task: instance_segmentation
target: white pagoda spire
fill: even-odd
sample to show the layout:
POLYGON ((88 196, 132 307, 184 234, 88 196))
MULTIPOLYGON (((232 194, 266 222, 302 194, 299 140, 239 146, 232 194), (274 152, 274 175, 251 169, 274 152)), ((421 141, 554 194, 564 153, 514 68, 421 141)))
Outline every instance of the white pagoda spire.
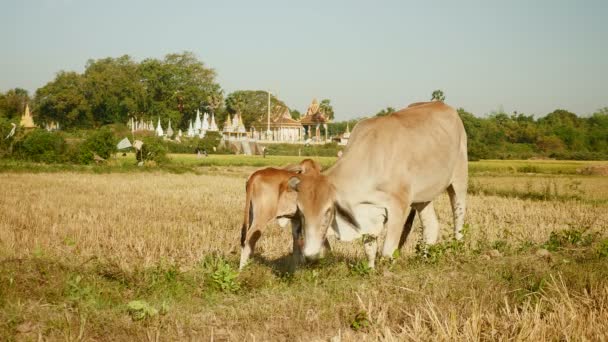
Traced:
POLYGON ((158 120, 158 124, 156 128, 156 132, 157 136, 161 137, 162 135, 163 137, 164 133, 161 125, 160 118, 159 116, 158 120))
POLYGON ((207 112, 205 112, 203 116, 202 127, 201 129, 204 131, 210 130, 209 129, 209 116, 207 112))
POLYGON ((214 114, 212 113, 211 120, 211 122, 210 126, 209 131, 213 131, 215 132, 219 130, 214 117, 214 114))
POLYGON ((172 137, 174 134, 173 130, 171 126, 171 122, 169 118, 168 128, 166 132, 166 134, 168 138, 172 138, 172 137))
POLYGON ((232 121, 232 130, 233 132, 237 132, 239 128, 239 115, 240 114, 236 113, 235 114, 232 121))
POLYGON ((246 133, 246 129, 243 123, 242 118, 239 114, 238 120, 237 131, 237 132, 242 133, 246 133))
POLYGON ((197 108, 197 113, 193 128, 194 128, 195 133, 199 133, 200 129, 201 131, 202 126, 200 114, 200 112, 197 108))
POLYGON ((187 132, 187 136, 189 137, 193 137, 194 135, 194 131, 193 127, 192 120, 189 120, 189 127, 187 132))

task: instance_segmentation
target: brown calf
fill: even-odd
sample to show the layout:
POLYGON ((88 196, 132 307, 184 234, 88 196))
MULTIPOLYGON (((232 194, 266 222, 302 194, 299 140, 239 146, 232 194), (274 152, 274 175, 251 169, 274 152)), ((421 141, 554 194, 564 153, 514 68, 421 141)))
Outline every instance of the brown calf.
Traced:
POLYGON ((270 167, 256 171, 249 176, 246 185, 246 201, 244 213, 244 220, 241 231, 241 248, 240 270, 245 266, 264 228, 276 218, 281 227, 286 227, 288 222, 292 221, 293 251, 296 258, 300 258, 300 241, 299 220, 292 220, 296 213, 297 209, 296 201, 297 193, 289 188, 288 181, 291 177, 300 174, 320 174, 320 167, 318 163, 310 159, 305 159, 299 164, 290 166, 280 169, 270 167))

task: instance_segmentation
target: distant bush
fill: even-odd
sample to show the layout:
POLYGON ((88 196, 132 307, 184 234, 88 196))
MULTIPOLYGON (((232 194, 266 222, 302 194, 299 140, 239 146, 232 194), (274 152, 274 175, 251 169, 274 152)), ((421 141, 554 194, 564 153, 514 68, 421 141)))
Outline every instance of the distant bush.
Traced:
POLYGON ((181 143, 173 141, 166 141, 164 142, 166 146, 169 153, 196 153, 197 147, 200 151, 205 150, 210 154, 219 152, 218 146, 222 138, 221 134, 218 132, 207 132, 204 138, 184 138, 181 143), (214 152, 214 146, 217 149, 214 152))
POLYGON ((145 137, 141 139, 144 143, 141 150, 136 152, 136 157, 138 162, 143 161, 153 161, 159 164, 162 164, 168 162, 167 154, 167 150, 164 143, 161 138, 155 137, 145 137))
POLYGON ((76 145, 76 147, 70 150, 70 160, 75 163, 86 164, 93 162, 95 154, 102 158, 107 159, 116 152, 116 139, 110 128, 102 128, 102 129, 92 132, 83 142, 76 145))
POLYGON ((19 159, 29 160, 34 162, 53 163, 64 162, 66 159, 66 144, 65 140, 60 134, 49 132, 41 129, 37 129, 27 134, 20 140, 15 143, 15 156, 19 159))

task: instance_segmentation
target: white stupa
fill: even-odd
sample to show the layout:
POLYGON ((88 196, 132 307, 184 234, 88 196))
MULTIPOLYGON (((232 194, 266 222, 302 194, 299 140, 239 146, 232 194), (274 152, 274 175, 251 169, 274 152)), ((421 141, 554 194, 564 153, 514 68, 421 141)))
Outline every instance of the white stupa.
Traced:
POLYGON ((153 131, 155 130, 152 120, 150 120, 148 126, 148 130, 153 131))
POLYGON ((197 113, 196 118, 194 124, 194 130, 195 134, 198 134, 202 128, 202 124, 200 114, 200 112, 197 108, 197 113))
POLYGON ((193 137, 195 133, 194 132, 193 123, 192 125, 192 120, 189 120, 189 127, 187 132, 187 136, 189 137, 193 137))
POLYGON ((182 131, 180 128, 178 131, 178 137, 180 137, 181 139, 182 135, 182 131))
POLYGON ((212 114, 211 119, 211 123, 209 129, 209 131, 217 132, 219 129, 216 123, 214 116, 214 114, 212 114))
POLYGON ((166 132, 166 136, 169 138, 172 138, 174 134, 174 132, 171 126, 171 122, 169 119, 168 127, 166 132))
POLYGON ((232 131, 234 132, 238 132, 239 126, 239 117, 238 113, 236 113, 233 118, 232 123, 232 131))
POLYGON ((156 135, 160 137, 164 136, 164 133, 161 125, 160 118, 159 116, 158 123, 156 129, 156 135))
POLYGON ((246 129, 243 123, 242 118, 239 114, 238 121, 238 123, 237 127, 236 132, 242 133, 246 133, 246 129))
POLYGON ((203 116, 202 127, 201 129, 204 131, 210 130, 209 129, 209 115, 206 111, 203 116))

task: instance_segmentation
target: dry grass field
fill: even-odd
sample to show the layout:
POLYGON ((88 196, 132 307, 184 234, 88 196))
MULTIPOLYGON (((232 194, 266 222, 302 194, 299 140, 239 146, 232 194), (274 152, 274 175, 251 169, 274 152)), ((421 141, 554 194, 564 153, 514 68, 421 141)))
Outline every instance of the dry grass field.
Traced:
POLYGON ((242 274, 237 273, 245 178, 256 167, 220 165, 206 168, 204 172, 176 174, 163 171, 97 174, 89 172, 0 172, 3 193, 0 197, 0 340, 214 340, 288 341, 435 340, 608 340, 608 177, 510 173, 472 173, 465 242, 453 242, 448 196, 442 196, 435 205, 442 227, 441 243, 424 253, 417 246, 421 232, 418 219, 397 261, 382 261, 375 272, 368 269, 363 261, 363 244, 332 241, 333 254, 321 262, 287 273, 292 234, 274 224, 269 227, 258 244, 256 256, 242 274))

